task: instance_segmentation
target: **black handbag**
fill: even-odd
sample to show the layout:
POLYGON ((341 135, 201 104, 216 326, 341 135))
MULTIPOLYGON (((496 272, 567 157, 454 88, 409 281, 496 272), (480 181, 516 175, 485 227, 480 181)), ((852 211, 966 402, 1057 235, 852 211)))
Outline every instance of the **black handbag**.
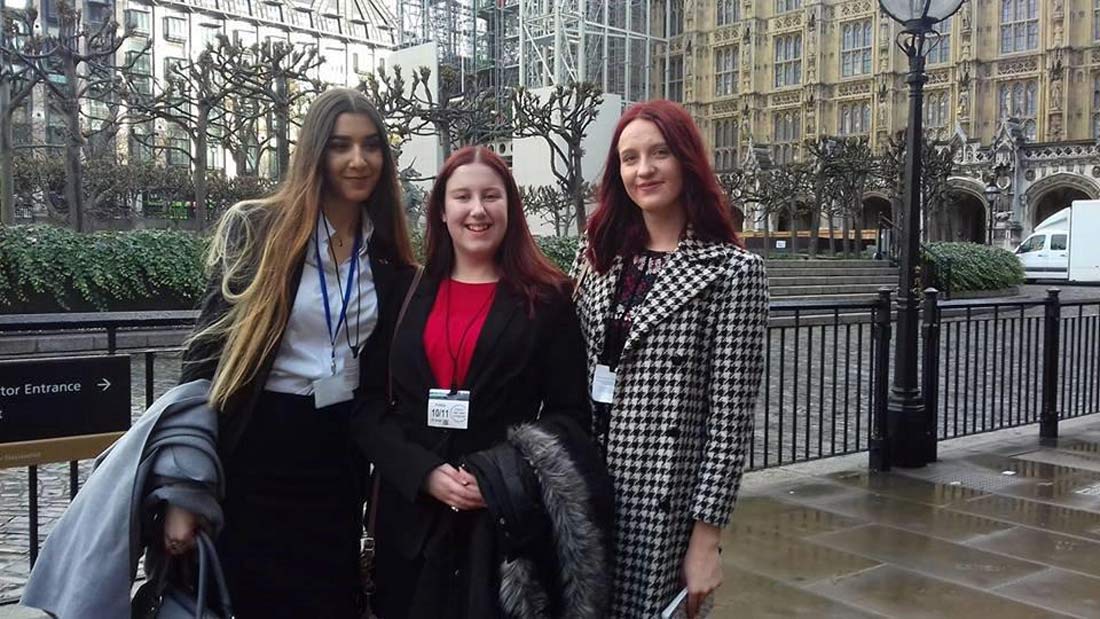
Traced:
POLYGON ((170 581, 168 577, 172 564, 182 559, 168 556, 162 561, 146 583, 139 588, 131 603, 131 619, 232 619, 233 615, 229 593, 220 562, 213 542, 205 532, 199 531, 196 536, 196 543, 198 563, 198 581, 195 590, 188 590, 170 581), (208 598, 208 590, 211 579, 215 583, 217 599, 213 609, 208 598))

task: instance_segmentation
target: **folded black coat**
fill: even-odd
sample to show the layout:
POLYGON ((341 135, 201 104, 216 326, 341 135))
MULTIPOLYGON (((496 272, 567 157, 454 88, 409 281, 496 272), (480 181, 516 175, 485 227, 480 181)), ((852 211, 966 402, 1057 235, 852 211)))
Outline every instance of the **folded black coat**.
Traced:
POLYGON ((556 421, 523 424, 510 429, 507 442, 466 457, 465 465, 477 478, 493 528, 491 542, 474 545, 470 559, 476 570, 494 574, 500 586, 499 608, 506 616, 527 619, 560 618, 581 619, 606 617, 609 598, 613 507, 611 482, 595 445, 587 433, 569 420, 556 421))

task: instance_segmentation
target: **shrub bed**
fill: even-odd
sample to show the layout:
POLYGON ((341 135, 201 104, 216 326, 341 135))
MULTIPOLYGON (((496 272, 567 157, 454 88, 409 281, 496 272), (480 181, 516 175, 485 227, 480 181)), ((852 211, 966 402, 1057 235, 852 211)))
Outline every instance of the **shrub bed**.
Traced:
POLYGON ((1024 273, 1018 258, 1007 250, 980 244, 965 242, 936 242, 928 244, 931 251, 925 251, 925 258, 931 260, 936 266, 936 277, 934 285, 937 289, 944 290, 949 289, 953 292, 999 290, 1010 288, 1024 283, 1024 273))
MULTIPOLYGON (((156 230, 79 234, 65 228, 41 225, 26 226, 0 227, 0 313, 26 313, 190 309, 195 307, 205 288, 203 258, 209 239, 191 232, 156 230)), ((542 237, 537 239, 540 249, 559 267, 567 271, 573 260, 579 240, 575 237, 542 237)), ((415 251, 422 257, 422 235, 415 231, 412 238, 415 251)))
POLYGON ((201 259, 208 243, 204 238, 185 232, 157 230, 79 234, 65 228, 41 225, 0 227, 0 313, 32 313, 70 311, 125 311, 191 308, 196 304, 205 286, 201 259))

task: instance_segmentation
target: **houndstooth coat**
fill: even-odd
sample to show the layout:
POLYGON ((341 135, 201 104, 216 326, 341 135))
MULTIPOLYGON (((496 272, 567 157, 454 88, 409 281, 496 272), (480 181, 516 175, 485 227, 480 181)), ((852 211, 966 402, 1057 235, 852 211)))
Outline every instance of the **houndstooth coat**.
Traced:
MULTIPOLYGON (((755 406, 764 369, 764 339, 768 308, 768 288, 763 260, 730 244, 705 243, 694 238, 690 231, 664 266, 635 316, 619 365, 608 439, 608 466, 616 492, 615 573, 611 617, 618 619, 654 619, 682 586, 681 568, 695 520, 723 527, 729 522, 751 439, 755 406)), ((589 270, 578 288, 577 309, 587 346, 590 384, 604 338, 605 321, 623 262, 620 256, 606 275, 589 270)), ((584 246, 573 268, 576 277, 582 269, 584 246)))

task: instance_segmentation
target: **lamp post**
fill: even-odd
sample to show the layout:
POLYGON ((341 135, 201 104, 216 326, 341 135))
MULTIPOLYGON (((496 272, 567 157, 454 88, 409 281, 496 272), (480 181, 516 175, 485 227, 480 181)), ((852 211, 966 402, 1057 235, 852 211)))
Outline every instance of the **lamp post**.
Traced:
POLYGON ((909 116, 906 137, 906 151, 901 244, 897 331, 894 362, 894 375, 888 402, 889 461, 901 467, 917 467, 925 465, 928 459, 927 442, 936 425, 926 417, 918 379, 919 282, 917 272, 920 257, 921 211, 921 151, 923 128, 923 90, 927 77, 925 70, 926 55, 939 41, 933 26, 957 12, 964 0, 879 0, 881 8, 903 27, 895 42, 909 60, 907 80, 910 90, 909 116))
POLYGON ((992 246, 994 241, 994 218, 997 211, 998 203, 1001 193, 1000 187, 996 184, 995 180, 991 180, 986 186, 984 191, 987 202, 988 215, 987 220, 987 244, 992 246))

